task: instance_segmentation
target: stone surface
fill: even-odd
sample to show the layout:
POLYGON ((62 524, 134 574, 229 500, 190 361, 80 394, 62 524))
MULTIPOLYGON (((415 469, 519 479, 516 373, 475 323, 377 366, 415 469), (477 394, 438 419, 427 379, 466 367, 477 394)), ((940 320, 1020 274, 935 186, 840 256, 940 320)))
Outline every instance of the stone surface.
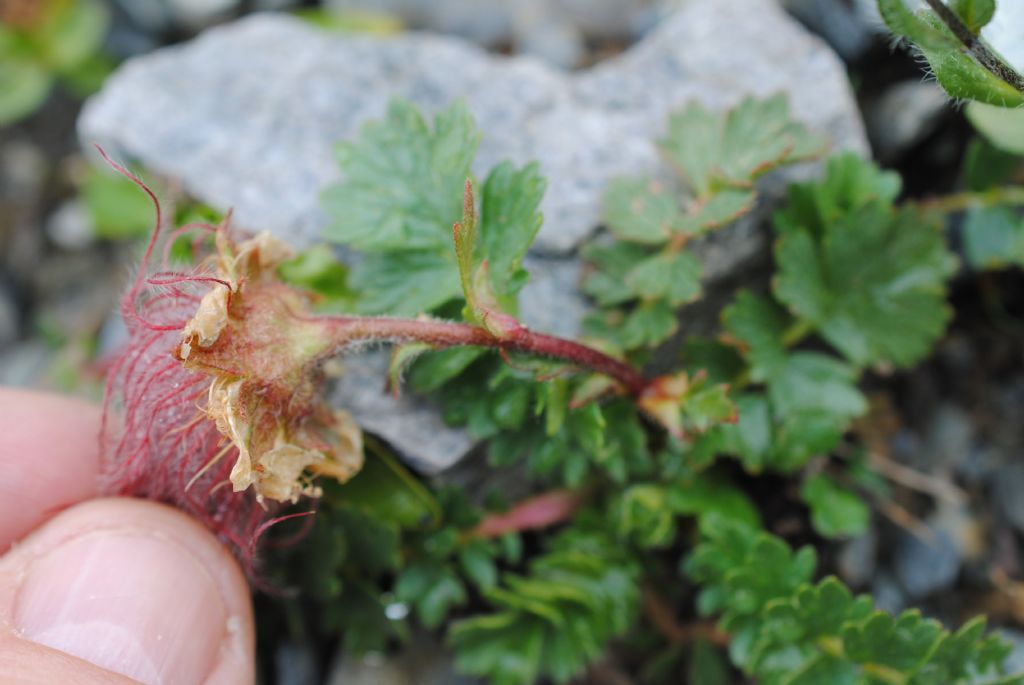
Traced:
POLYGON ((1024 531, 1024 498, 1021 494, 1024 490, 1024 464, 1020 460, 1020 455, 1016 455, 1016 459, 1008 461, 1000 469, 994 483, 995 502, 1002 516, 1018 531, 1024 531))
POLYGON ((21 312, 13 289, 6 281, 0 280, 0 350, 13 343, 18 339, 20 334, 21 312))
POLYGON ((838 553, 836 561, 840 576, 850 587, 859 588, 866 586, 874 577, 877 567, 878 546, 879 542, 877 530, 872 526, 862 535, 843 544, 838 553))
POLYGON ((916 79, 894 84, 880 97, 870 103, 865 112, 866 125, 874 150, 882 161, 894 160, 933 133, 945 117, 949 115, 953 107, 947 95, 936 82, 916 79))
POLYGON ((344 371, 336 383, 331 396, 334 403, 349 410, 364 429, 383 437, 404 456, 409 464, 418 470, 431 475, 444 471, 459 461, 472 447, 474 442, 466 432, 449 428, 444 424, 439 413, 419 403, 406 391, 396 398, 385 390, 391 353, 382 349, 343 360, 344 371))
POLYGON ((372 654, 362 658, 342 656, 331 667, 326 685, 480 685, 482 681, 455 673, 450 654, 435 638, 422 633, 416 633, 399 653, 385 658, 372 654))
POLYGON ((385 14, 396 17, 410 27, 461 36, 488 47, 511 45, 518 52, 529 52, 530 31, 539 27, 554 25, 567 28, 583 37, 599 40, 630 38, 636 34, 649 12, 665 12, 674 0, 474 0, 470 2, 463 0, 325 0, 324 7, 339 12, 366 11, 385 14))
MULTIPOLYGON (((863 1, 859 3, 846 0, 780 0, 781 4, 795 16, 821 36, 845 59, 851 61, 861 57, 871 46, 875 35, 881 28, 876 12, 870 12, 863 1)), ((874 0, 870 0, 873 10, 874 0)))
MULTIPOLYGON (((391 97, 405 97, 432 113, 458 98, 465 98, 483 134, 475 170, 481 176, 501 159, 538 160, 550 182, 543 206, 545 218, 530 265, 536 280, 523 295, 523 317, 535 329, 572 335, 585 309, 575 290, 579 267, 570 254, 599 225, 600 197, 609 178, 624 174, 668 175, 651 141, 663 132, 668 113, 694 99, 716 108, 726 108, 748 95, 788 94, 795 117, 833 140, 834 147, 865 151, 867 145, 842 65, 823 43, 806 32, 771 0, 720 0, 712 5, 693 1, 663 22, 635 47, 586 71, 567 73, 528 57, 500 58, 458 39, 411 34, 390 38, 332 36, 287 16, 259 15, 205 33, 193 42, 130 60, 108 80, 102 92, 88 103, 78 125, 83 142, 98 142, 117 156, 138 160, 151 170, 179 178, 190 193, 220 209, 234 207, 237 222, 252 229, 270 229, 298 246, 314 242, 328 219, 318 205, 319 193, 340 176, 332 154, 333 142, 354 136, 363 122, 382 115, 391 97)), ((362 423, 407 452, 421 468, 434 473, 457 461, 471 444, 463 434, 446 429, 433 414, 414 404, 396 405, 381 392, 380 358, 362 363, 349 359, 350 379, 342 381, 338 394, 362 423)), ((694 247, 704 262, 707 280, 727 276, 765 248, 765 237, 758 220, 760 213, 694 247)), ((792 173, 807 175, 815 169, 806 165, 792 173)))
POLYGON ((930 539, 925 540, 910 532, 901 530, 894 545, 895 554, 893 570, 908 598, 914 600, 951 587, 956 580, 961 564, 961 556, 951 533, 935 525, 929 526, 930 539))

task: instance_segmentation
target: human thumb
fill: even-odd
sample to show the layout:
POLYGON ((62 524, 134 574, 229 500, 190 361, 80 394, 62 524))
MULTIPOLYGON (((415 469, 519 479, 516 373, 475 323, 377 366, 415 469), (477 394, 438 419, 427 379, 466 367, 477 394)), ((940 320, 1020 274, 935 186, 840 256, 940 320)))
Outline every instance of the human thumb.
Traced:
POLYGON ((0 670, 6 683, 56 683, 212 685, 248 685, 254 682, 254 631, 247 585, 237 564, 210 533, 184 514, 165 506, 137 500, 107 499, 83 503, 64 511, 15 546, 0 561, 0 670))

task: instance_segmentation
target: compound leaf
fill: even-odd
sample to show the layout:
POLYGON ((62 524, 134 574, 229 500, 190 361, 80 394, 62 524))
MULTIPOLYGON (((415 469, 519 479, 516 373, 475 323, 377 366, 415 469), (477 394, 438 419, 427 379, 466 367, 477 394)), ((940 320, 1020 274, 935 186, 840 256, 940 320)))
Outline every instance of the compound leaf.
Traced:
POLYGON ((835 218, 818 236, 807 230, 790 230, 779 240, 775 252, 779 270, 774 293, 798 316, 808 321, 833 345, 856 364, 890 363, 907 367, 924 356, 944 329, 951 313, 945 302, 945 283, 957 267, 955 259, 946 247, 938 225, 912 210, 890 211, 877 205, 868 205, 835 218))
POLYGON ((462 217, 463 187, 480 138, 466 104, 457 102, 437 115, 431 128, 414 105, 406 101, 393 100, 384 119, 365 124, 357 140, 338 145, 337 159, 346 177, 344 181, 327 189, 323 196, 323 204, 334 220, 325 230, 326 238, 368 251, 423 249, 450 249, 451 226, 462 217))

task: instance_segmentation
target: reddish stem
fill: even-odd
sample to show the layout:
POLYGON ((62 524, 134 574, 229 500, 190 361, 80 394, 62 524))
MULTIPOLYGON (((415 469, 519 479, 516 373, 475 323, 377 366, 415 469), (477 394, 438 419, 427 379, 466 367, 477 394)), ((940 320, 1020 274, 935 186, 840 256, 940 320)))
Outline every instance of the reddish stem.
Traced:
POLYGON ((469 532, 468 538, 498 538, 508 533, 546 528, 563 522, 572 517, 582 504, 583 496, 581 492, 568 490, 555 490, 524 500, 506 512, 490 514, 484 518, 476 528, 469 532))
POLYGON ((608 376, 619 382, 632 398, 639 397, 649 385, 649 380, 628 364, 587 346, 570 340, 533 332, 521 326, 499 338, 483 328, 471 324, 422 319, 405 319, 385 317, 355 317, 338 316, 321 319, 330 326, 334 342, 340 345, 363 341, 422 342, 440 348, 459 346, 479 346, 510 352, 519 352, 566 361, 608 376))

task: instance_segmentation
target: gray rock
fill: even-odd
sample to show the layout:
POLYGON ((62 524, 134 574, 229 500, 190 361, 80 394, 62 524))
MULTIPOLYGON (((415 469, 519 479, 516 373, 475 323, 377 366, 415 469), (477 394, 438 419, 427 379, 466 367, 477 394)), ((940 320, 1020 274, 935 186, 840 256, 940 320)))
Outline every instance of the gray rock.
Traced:
POLYGON ((927 472, 947 469, 966 459, 972 450, 975 433, 975 424, 970 417, 960 406, 950 403, 944 403, 937 408, 929 424, 926 435, 924 451, 920 467, 927 472))
POLYGON ((338 177, 331 144, 355 135, 363 121, 381 115, 392 96, 407 97, 432 112, 463 96, 473 111, 484 135, 476 165, 481 174, 502 159, 539 160, 550 185, 543 206, 546 221, 536 245, 540 251, 566 253, 599 225, 599 198, 608 179, 621 174, 664 173, 651 140, 663 131, 668 113, 694 98, 721 109, 748 95, 788 94, 796 117, 816 130, 830 134, 837 148, 867 149, 843 68, 833 54, 768 0, 721 0, 712 6, 691 2, 630 51, 581 73, 567 74, 529 58, 497 58, 455 39, 415 34, 392 39, 333 36, 286 16, 259 15, 207 32, 193 42, 129 61, 87 105, 79 123, 82 141, 97 141, 119 154, 135 157, 154 170, 181 179, 189 192, 219 208, 235 207, 237 221, 254 229, 269 228, 300 242, 314 240, 327 221, 318 203, 319 192, 338 177))
POLYGON ((951 104, 947 95, 937 83, 931 81, 909 80, 894 85, 867 107, 865 114, 868 133, 876 153, 882 161, 897 159, 910 148, 923 140, 933 132, 945 116, 951 112, 951 104))
POLYGON ((318 685, 321 681, 317 674, 319 670, 316 656, 308 645, 301 645, 291 642, 284 642, 276 648, 275 659, 277 682, 289 685, 318 685))
POLYGON ((399 653, 385 657, 378 655, 371 655, 361 658, 342 656, 332 667, 326 685, 477 685, 481 682, 454 672, 450 654, 435 638, 418 632, 399 653))
POLYGON ((1005 518, 1016 530, 1024 532, 1024 479, 1024 462, 1020 461, 1019 454, 1017 459, 1010 460, 1002 466, 994 483, 994 491, 997 508, 1005 518))
POLYGON ((907 531, 900 531, 895 546, 895 555, 892 569, 909 599, 918 599, 938 591, 950 588, 956 580, 961 564, 960 554, 952 535, 944 529, 930 525, 931 539, 925 540, 907 531))
POLYGON ((387 14, 398 18, 410 27, 461 36, 488 47, 511 44, 520 51, 529 40, 529 31, 548 24, 565 26, 590 38, 601 39, 630 37, 647 12, 673 3, 666 0, 474 0, 470 2, 463 0, 325 0, 325 8, 336 11, 367 11, 387 14))
POLYGON ((0 351, 17 340, 20 334, 20 325, 21 313, 13 290, 6 282, 0 281, 0 351))
POLYGON ((876 23, 857 7, 845 0, 781 0, 782 5, 795 16, 821 36, 846 60, 854 60, 864 54, 871 46, 878 28, 876 23))
POLYGON ((236 9, 241 0, 115 0, 120 7, 131 19, 136 24, 151 32, 156 33, 175 28, 199 29, 223 19, 236 9))
POLYGON ((584 37, 574 25, 564 22, 540 21, 523 32, 517 46, 519 52, 536 57, 554 66, 565 68, 577 67, 583 60, 586 52, 584 37))
MULTIPOLYGON (((286 16, 259 15, 207 32, 194 41, 129 61, 108 80, 102 92, 88 102, 79 123, 82 141, 100 143, 117 156, 135 158, 154 171, 181 179, 188 192, 222 210, 233 206, 238 223, 254 229, 268 228, 297 245, 313 243, 328 220, 319 205, 319 193, 340 175, 332 155, 333 142, 354 136, 364 121, 380 116, 393 96, 411 99, 430 113, 464 97, 484 133, 475 170, 480 176, 502 159, 538 160, 550 183, 542 208, 546 217, 530 264, 537 280, 524 294, 524 319, 538 329, 573 334, 584 309, 574 287, 579 267, 570 257, 575 247, 599 226, 600 197, 609 178, 624 174, 668 175, 651 141, 663 132, 668 113, 694 99, 725 109, 747 95, 788 94, 795 116, 816 131, 830 135, 836 148, 866 151, 866 143, 843 68, 832 52, 783 13, 771 0, 721 0, 715 3, 689 2, 632 49, 589 70, 570 74, 528 57, 500 58, 456 39, 425 35, 405 35, 387 39, 333 35, 286 16)), ((445 429, 437 418, 415 405, 395 405, 381 391, 380 361, 348 361, 350 379, 342 381, 339 392, 362 423, 412 455, 413 461, 433 473, 460 459, 471 443, 464 435, 445 429)), ((728 274, 763 249, 765 238, 754 216, 698 245, 709 281, 728 274)), ((796 174, 814 173, 807 165, 796 174)))
POLYGON ((846 583, 856 588, 863 587, 869 583, 874 576, 877 567, 878 535, 874 527, 869 527, 864 534, 843 544, 836 559, 840 575, 846 583))
POLYGON ((907 598, 895 577, 884 571, 877 574, 871 586, 871 592, 876 608, 894 614, 898 614, 906 608, 908 603, 907 598))
POLYGON ((95 241, 96 232, 94 223, 88 209, 80 199, 71 199, 63 202, 50 215, 46 221, 45 230, 50 239, 57 245, 65 249, 78 250, 86 247, 95 241))
POLYGON ((385 391, 390 356, 387 350, 377 350, 344 360, 344 369, 330 397, 335 404, 350 411, 364 429, 382 436, 406 457, 411 466, 430 475, 444 471, 456 463, 472 448, 474 441, 466 432, 447 427, 438 413, 419 403, 406 392, 396 397, 385 391))
POLYGON ((0 386, 4 386, 28 388, 38 388, 43 386, 46 379, 46 375, 51 366, 55 353, 42 342, 37 340, 33 340, 0 349, 0 386))

